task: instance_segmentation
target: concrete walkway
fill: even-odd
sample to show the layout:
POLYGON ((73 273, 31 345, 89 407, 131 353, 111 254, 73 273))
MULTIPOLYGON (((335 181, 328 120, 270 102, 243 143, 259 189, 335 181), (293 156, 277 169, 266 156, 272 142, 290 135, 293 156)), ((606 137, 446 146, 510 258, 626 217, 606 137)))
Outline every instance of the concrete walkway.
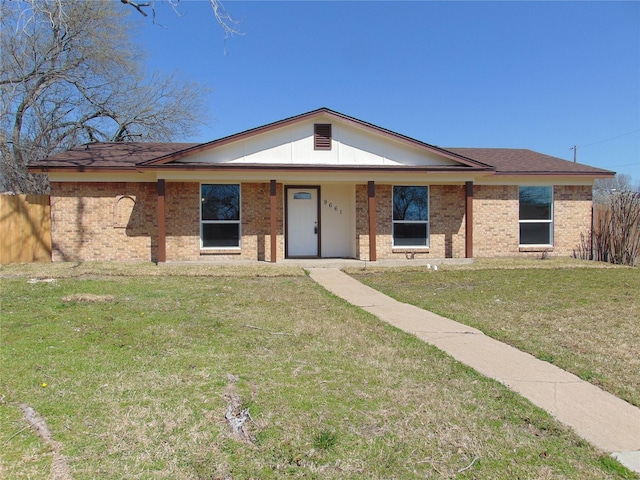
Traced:
POLYGON ((640 409, 559 368, 489 337, 477 330, 416 307, 399 302, 359 282, 336 268, 308 268, 311 278, 329 291, 385 321, 441 349, 456 359, 488 377, 495 379, 520 394, 570 427, 580 436, 605 452, 610 453, 628 468, 640 473, 640 409))

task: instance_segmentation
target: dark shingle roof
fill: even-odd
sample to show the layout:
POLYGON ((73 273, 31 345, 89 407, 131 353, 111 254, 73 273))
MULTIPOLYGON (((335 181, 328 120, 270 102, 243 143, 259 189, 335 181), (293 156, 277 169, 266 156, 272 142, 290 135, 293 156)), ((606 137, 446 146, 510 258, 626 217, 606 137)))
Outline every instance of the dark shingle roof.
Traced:
MULTIPOLYGON (((198 153, 312 118, 330 118, 358 125, 375 133, 386 136, 390 139, 407 143, 459 162, 459 166, 447 168, 451 171, 462 170, 479 172, 494 171, 498 174, 509 175, 582 175, 600 177, 614 176, 613 172, 576 163, 525 149, 489 148, 440 148, 393 132, 322 107, 317 110, 266 125, 207 143, 173 143, 167 142, 133 143, 91 143, 46 158, 32 163, 28 168, 33 172, 72 171, 130 171, 155 168, 188 169, 216 168, 222 165, 193 164, 188 161, 188 157, 198 153), (179 163, 175 163, 179 159, 184 159, 179 163)), ((429 167, 405 166, 405 170, 420 169, 429 170, 429 167)), ((263 168, 278 168, 278 165, 269 165, 261 164, 263 168)), ((309 168, 309 164, 297 167, 309 168)), ((245 168, 255 168, 245 164, 245 168)), ((235 164, 235 169, 241 165, 235 164)))
POLYGON ((613 174, 613 172, 565 160, 526 149, 488 148, 448 148, 444 149, 492 166, 496 168, 496 173, 509 174, 604 174, 613 174))
POLYGON ((37 169, 51 169, 68 168, 76 170, 80 169, 135 170, 136 165, 146 161, 167 155, 198 145, 197 143, 152 142, 148 143, 120 142, 118 143, 94 143, 83 145, 32 163, 29 167, 37 169))
MULTIPOLYGON (((173 143, 167 142, 133 143, 94 143, 80 146, 33 163, 29 167, 35 171, 62 170, 68 169, 73 171, 94 170, 115 171, 134 170, 143 163, 165 157, 170 157, 178 152, 202 145, 197 143, 173 143)), ((572 162, 525 149, 489 148, 455 148, 441 148, 440 151, 449 152, 494 168, 498 174, 526 174, 573 175, 614 175, 610 171, 572 162)), ((181 164, 185 168, 189 168, 190 164, 181 164)))

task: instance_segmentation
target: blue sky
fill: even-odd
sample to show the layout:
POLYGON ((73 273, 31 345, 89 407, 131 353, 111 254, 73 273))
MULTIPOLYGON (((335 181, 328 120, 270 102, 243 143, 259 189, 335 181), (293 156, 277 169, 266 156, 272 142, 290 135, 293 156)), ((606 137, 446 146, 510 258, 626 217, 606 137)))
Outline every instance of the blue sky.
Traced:
POLYGON ((490 147, 527 148, 572 161, 572 146, 578 145, 578 162, 631 175, 635 183, 640 181, 640 2, 545 2, 466 2, 240 1, 223 2, 229 14, 241 22, 238 28, 245 34, 225 40, 206 1, 181 0, 179 18, 165 3, 156 0, 157 26, 134 11, 130 16, 141 27, 136 37, 142 49, 147 50, 149 67, 181 72, 182 76, 210 85, 214 93, 204 98, 212 118, 197 137, 177 140, 208 141, 322 107, 326 107, 379 126, 442 147, 490 147))

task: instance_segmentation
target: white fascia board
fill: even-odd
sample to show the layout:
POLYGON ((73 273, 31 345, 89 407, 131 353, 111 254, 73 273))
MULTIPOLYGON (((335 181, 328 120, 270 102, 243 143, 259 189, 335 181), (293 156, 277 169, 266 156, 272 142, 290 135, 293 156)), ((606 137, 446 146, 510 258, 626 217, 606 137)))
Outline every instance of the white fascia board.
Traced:
POLYGON ((473 181, 473 177, 469 174, 444 172, 422 172, 372 171, 364 172, 336 170, 332 171, 312 170, 299 171, 291 170, 274 170, 270 171, 260 170, 232 171, 227 170, 223 171, 160 171, 157 178, 162 178, 168 181, 197 182, 210 182, 223 181, 264 183, 273 179, 280 183, 315 185, 321 183, 345 183, 360 184, 372 181, 382 184, 397 183, 422 185, 429 184, 463 184, 468 181, 473 181))

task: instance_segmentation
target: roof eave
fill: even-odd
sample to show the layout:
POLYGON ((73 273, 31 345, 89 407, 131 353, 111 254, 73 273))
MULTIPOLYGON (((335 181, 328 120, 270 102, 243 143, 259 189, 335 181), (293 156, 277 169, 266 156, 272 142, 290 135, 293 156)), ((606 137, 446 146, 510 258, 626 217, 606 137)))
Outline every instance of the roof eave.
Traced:
POLYGON ((410 166, 378 165, 377 166, 365 165, 360 166, 356 165, 347 166, 343 165, 323 165, 301 164, 227 164, 205 165, 163 164, 165 165, 142 165, 138 166, 138 172, 153 171, 212 171, 216 170, 223 171, 261 170, 268 171, 275 171, 279 170, 288 171, 342 171, 377 172, 381 171, 394 172, 423 172, 436 173, 441 172, 454 173, 493 173, 493 169, 489 167, 484 167, 426 166, 410 166))
POLYGON ((96 173, 136 173, 140 172, 134 167, 124 168, 96 167, 86 167, 82 166, 66 167, 33 167, 29 166, 27 170, 31 173, 38 173, 42 174, 51 173, 83 173, 87 172, 96 173))
POLYGON ((615 176, 615 172, 610 172, 606 171, 600 172, 592 172, 558 171, 510 171, 506 172, 502 171, 496 171, 495 176, 579 176, 599 178, 607 178, 615 176))

